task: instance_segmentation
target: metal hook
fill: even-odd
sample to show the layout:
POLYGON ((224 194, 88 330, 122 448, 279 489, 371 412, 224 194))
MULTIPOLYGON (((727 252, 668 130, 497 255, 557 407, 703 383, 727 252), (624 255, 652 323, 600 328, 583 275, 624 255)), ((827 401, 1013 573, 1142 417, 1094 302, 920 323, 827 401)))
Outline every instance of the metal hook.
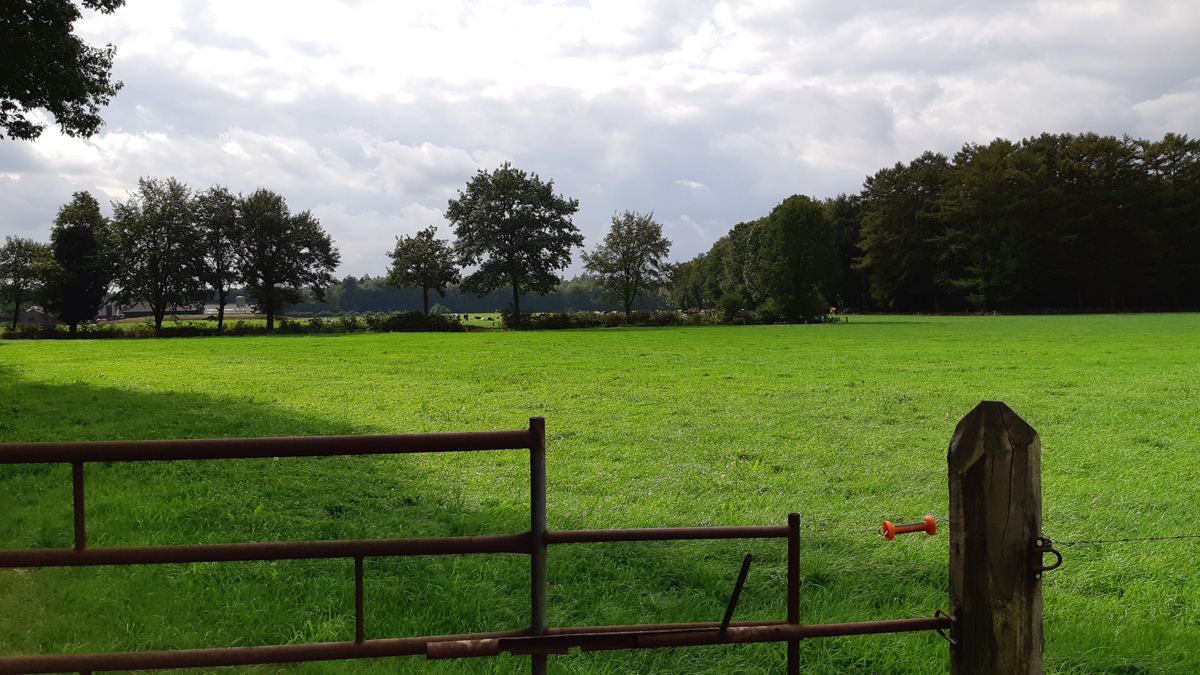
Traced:
POLYGON ((1063 555, 1053 546, 1053 542, 1049 538, 1042 536, 1034 540, 1032 550, 1033 555, 1032 558, 1031 566, 1035 579, 1040 579, 1045 572, 1054 570, 1061 566, 1063 562, 1063 555), (1043 562, 1043 555, 1049 552, 1055 556, 1055 560, 1052 564, 1047 566, 1043 562))

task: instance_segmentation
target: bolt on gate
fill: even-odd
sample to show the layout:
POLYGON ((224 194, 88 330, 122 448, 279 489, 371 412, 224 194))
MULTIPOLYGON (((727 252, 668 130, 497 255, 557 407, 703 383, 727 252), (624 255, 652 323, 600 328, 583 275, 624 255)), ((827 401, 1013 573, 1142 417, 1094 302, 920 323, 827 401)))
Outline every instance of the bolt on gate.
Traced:
MULTIPOLYGON (((337 642, 110 653, 0 656, 0 674, 192 668, 425 655, 429 659, 497 656, 502 653, 530 655, 532 673, 546 673, 548 654, 566 654, 571 648, 594 651, 750 643, 787 643, 786 672, 799 673, 799 640, 811 638, 919 631, 952 631, 952 636, 969 635, 976 639, 1000 638, 1012 620, 1029 627, 1036 608, 1036 644, 1025 638, 1020 649, 1036 648, 1036 669, 1007 670, 979 669, 979 659, 959 658, 965 650, 961 639, 951 639, 952 672, 1041 672, 1041 584, 1028 574, 1038 593, 1020 608, 1028 614, 1018 618, 1004 598, 991 598, 980 612, 963 611, 968 597, 982 586, 961 580, 965 547, 951 544, 951 568, 954 616, 939 612, 930 617, 812 625, 800 624, 800 515, 792 513, 782 525, 645 528, 553 531, 547 528, 545 419, 534 417, 527 430, 393 435, 231 439, 0 444, 0 464, 63 463, 72 464, 74 548, 0 550, 0 568, 22 568, 347 558, 354 560, 355 628, 353 639, 337 642), (237 459, 503 450, 528 449, 530 466, 530 531, 477 536, 89 548, 85 527, 84 466, 90 462, 118 462, 237 459), (546 616, 548 546, 552 545, 645 541, 718 540, 728 539, 784 539, 787 543, 786 617, 783 621, 732 622, 732 615, 750 560, 748 555, 722 622, 572 627, 549 627, 546 616), (369 639, 365 638, 363 564, 366 557, 523 553, 530 558, 530 626, 522 630, 415 637, 369 639), (979 616, 970 619, 964 632, 963 614, 979 616)), ((996 404, 1020 422, 1004 405, 984 402, 960 423, 951 446, 951 483, 952 523, 963 522, 962 507, 977 521, 984 504, 976 495, 964 500, 953 479, 953 458, 966 424, 971 449, 978 445, 988 458, 996 448, 1014 448, 1006 431, 996 436, 996 404)), ((977 545, 983 538, 971 539, 976 557, 966 567, 988 564, 1001 571, 1013 561, 977 545)), ((1011 649, 993 639, 985 651, 993 664, 1011 649)), ((1032 548, 1021 553, 1026 572, 1032 555, 1041 556, 1032 548)), ((1040 530, 1040 478, 1037 482, 1036 525, 1040 530)), ((1040 453, 1035 432, 1023 447, 1040 453)), ((1036 546, 1049 547, 1048 540, 1038 539, 1036 546)))

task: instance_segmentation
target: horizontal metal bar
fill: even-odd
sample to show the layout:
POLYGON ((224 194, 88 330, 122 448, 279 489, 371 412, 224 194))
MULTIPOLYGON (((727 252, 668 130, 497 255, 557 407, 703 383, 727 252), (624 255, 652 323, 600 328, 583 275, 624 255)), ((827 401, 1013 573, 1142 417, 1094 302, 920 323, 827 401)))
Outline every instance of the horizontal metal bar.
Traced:
POLYGON ((720 539, 769 538, 787 538, 790 531, 787 526, 716 526, 714 527, 684 527, 551 531, 546 533, 545 540, 547 544, 561 544, 644 541, 720 539))
POLYGON ((226 648, 212 648, 134 652, 25 656, 0 658, 0 675, 39 673, 122 671, 157 669, 194 668, 305 662, 331 660, 407 656, 425 654, 427 645, 448 640, 468 640, 523 635, 527 630, 499 632, 368 640, 361 642, 334 642, 226 648))
POLYGON ((429 659, 442 659, 495 656, 505 652, 513 654, 565 653, 572 648, 594 651, 732 644, 783 642, 805 639, 841 636, 922 631, 950 628, 950 617, 938 617, 831 624, 804 625, 769 623, 733 626, 723 631, 719 625, 693 628, 667 628, 652 626, 642 627, 637 630, 610 630, 494 638, 477 638, 458 641, 444 641, 429 645, 426 654, 429 659))
POLYGON ((949 628, 951 618, 937 617, 836 624, 790 625, 773 622, 735 622, 722 637, 716 623, 586 627, 550 629, 550 634, 531 636, 525 631, 516 631, 368 640, 361 643, 347 642, 114 653, 27 656, 0 658, 0 674, 192 668, 404 656, 426 654, 434 658, 452 658, 494 655, 503 651, 518 653, 558 653, 573 647, 596 650, 672 647, 740 643, 775 642, 809 638, 932 630, 949 628))
POLYGON ((426 453, 515 449, 529 449, 532 443, 532 436, 528 430, 414 434, 393 435, 270 437, 259 438, 26 443, 0 443, 0 464, 84 462, 238 459, 383 454, 426 453))
POLYGON ((38 549, 0 550, 0 568, 15 568, 217 562, 430 555, 505 553, 529 554, 530 533, 517 534, 373 540, 340 540, 293 542, 247 543, 130 547, 89 548, 81 550, 67 549, 38 549))
MULTIPOLYGON (((720 622, 691 622, 689 623, 643 624, 596 626, 552 627, 545 632, 552 635, 564 634, 645 631, 669 631, 720 628, 720 622)), ((786 621, 748 621, 734 621, 730 622, 730 627, 747 626, 785 625, 786 621)))

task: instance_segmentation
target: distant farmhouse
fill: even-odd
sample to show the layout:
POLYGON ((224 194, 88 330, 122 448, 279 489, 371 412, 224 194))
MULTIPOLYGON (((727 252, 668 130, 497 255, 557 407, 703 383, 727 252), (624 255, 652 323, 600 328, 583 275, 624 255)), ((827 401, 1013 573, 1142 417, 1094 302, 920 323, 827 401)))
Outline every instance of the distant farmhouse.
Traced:
MULTIPOLYGON (((248 314, 253 313, 253 308, 247 301, 245 296, 240 295, 235 298, 234 303, 224 305, 224 315, 239 314, 248 314)), ((203 314, 210 316, 217 316, 219 305, 215 304, 205 304, 203 314)))

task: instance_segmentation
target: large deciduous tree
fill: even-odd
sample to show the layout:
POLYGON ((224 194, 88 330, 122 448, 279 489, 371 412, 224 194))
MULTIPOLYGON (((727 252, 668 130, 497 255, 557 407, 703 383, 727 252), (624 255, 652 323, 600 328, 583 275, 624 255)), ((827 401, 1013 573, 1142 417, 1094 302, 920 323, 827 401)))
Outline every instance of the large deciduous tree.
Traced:
POLYGON ((22 307, 37 301, 43 295, 43 283, 53 263, 49 245, 26 238, 8 236, 0 250, 0 297, 12 305, 11 328, 16 328, 22 307))
POLYGON ((81 16, 80 5, 109 14, 123 4, 125 0, 85 0, 81 3, 64 0, 6 0, 0 13, 0 95, 0 136, 26 140, 37 138, 45 128, 29 115, 32 111, 43 109, 51 113, 64 133, 73 136, 92 136, 103 122, 98 112, 122 86, 110 76, 115 49, 111 44, 101 48, 91 47, 73 33, 74 24, 81 16))
POLYGON ((393 250, 389 253, 392 263, 388 271, 388 283, 398 288, 417 287, 422 289, 423 310, 426 316, 429 312, 429 290, 435 290, 444 298, 446 286, 458 282, 460 277, 454 251, 447 241, 436 239, 436 227, 430 226, 411 236, 399 237, 393 250))
POLYGON ((79 323, 93 319, 108 293, 112 277, 112 268, 109 257, 109 224, 100 211, 98 203, 88 192, 76 192, 71 202, 63 206, 57 214, 51 233, 51 252, 55 264, 47 278, 47 308, 69 327, 71 333, 75 334, 79 323))
POLYGON ((775 207, 767 218, 760 221, 755 273, 757 286, 769 311, 788 321, 810 321, 825 314, 828 308, 827 299, 836 293, 839 280, 834 234, 821 204, 806 196, 798 195, 787 198, 775 207))
POLYGON ((232 286, 239 281, 237 262, 238 245, 236 228, 237 214, 237 197, 224 187, 216 186, 196 195, 193 206, 196 225, 202 247, 201 256, 201 279, 215 295, 217 300, 217 331, 222 333, 225 307, 232 286))
POLYGON ((266 316, 268 331, 273 330, 275 318, 287 304, 300 301, 302 287, 309 287, 317 297, 323 299, 325 287, 333 281, 333 273, 339 264, 340 256, 330 237, 321 227, 317 218, 308 211, 292 214, 282 196, 266 189, 259 189, 237 201, 236 239, 239 243, 238 254, 238 272, 266 316))
POLYGON ((454 226, 457 239, 456 249, 464 266, 478 265, 478 269, 463 280, 463 288, 472 292, 485 293, 507 285, 512 288, 514 320, 520 321, 520 295, 527 290, 541 294, 549 293, 561 281, 556 273, 570 265, 572 249, 583 245, 583 237, 570 219, 579 207, 578 201, 554 194, 552 181, 543 181, 535 174, 529 174, 506 163, 491 172, 480 170, 448 205, 446 217, 454 226))
POLYGON ((605 287, 620 298, 627 317, 631 314, 634 302, 639 293, 660 288, 668 282, 670 269, 665 260, 672 243, 663 236, 662 226, 653 220, 653 213, 642 214, 625 210, 623 214, 613 216, 610 230, 601 244, 591 253, 583 253, 586 269, 596 275, 605 287))
POLYGON ((152 310, 156 331, 161 331, 166 311, 195 304, 203 299, 205 286, 201 279, 203 243, 195 223, 190 188, 173 178, 163 180, 141 178, 137 189, 126 202, 114 204, 113 233, 113 247, 118 297, 127 302, 145 302, 152 310))

